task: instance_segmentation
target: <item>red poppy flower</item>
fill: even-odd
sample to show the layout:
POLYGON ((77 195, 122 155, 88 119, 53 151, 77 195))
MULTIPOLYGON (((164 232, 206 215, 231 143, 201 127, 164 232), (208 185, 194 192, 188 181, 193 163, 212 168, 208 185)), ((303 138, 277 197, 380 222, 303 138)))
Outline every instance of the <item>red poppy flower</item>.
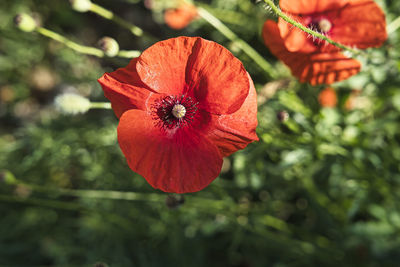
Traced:
POLYGON ((105 73, 99 80, 106 96, 111 102, 115 113, 120 119, 118 127, 118 136, 119 144, 131 169, 141 175, 155 188, 168 192, 184 193, 198 191, 204 188, 219 175, 222 165, 222 159, 258 139, 255 130, 257 123, 257 114, 256 94, 253 82, 240 61, 231 54, 228 50, 214 42, 208 41, 198 37, 179 37, 159 42, 144 51, 141 56, 131 61, 128 66, 111 73, 105 73))
MULTIPOLYGON (((385 16, 383 12, 373 0, 280 0, 280 8, 292 18, 306 26, 327 36, 337 42, 348 46, 362 49, 380 46, 387 38, 385 16)), ((291 70, 293 75, 299 78, 301 82, 308 82, 312 84, 328 84, 345 79, 359 72, 361 66, 359 62, 342 54, 338 48, 321 40, 312 38, 307 34, 280 18, 278 23, 269 20, 265 22, 263 29, 263 39, 273 54, 283 61, 291 70)))
POLYGON ((319 93, 318 100, 321 106, 324 107, 335 107, 337 103, 337 96, 335 90, 332 88, 326 88, 319 93))
POLYGON ((175 29, 179 30, 185 28, 192 21, 197 17, 197 11, 196 7, 192 4, 186 3, 182 3, 178 8, 174 9, 168 9, 164 14, 164 19, 167 25, 172 28, 175 29))

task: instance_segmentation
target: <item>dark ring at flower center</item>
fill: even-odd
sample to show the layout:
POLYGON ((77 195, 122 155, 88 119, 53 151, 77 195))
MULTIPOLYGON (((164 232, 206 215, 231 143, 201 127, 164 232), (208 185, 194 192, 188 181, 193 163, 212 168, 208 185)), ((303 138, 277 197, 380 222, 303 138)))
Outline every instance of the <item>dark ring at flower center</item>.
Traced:
POLYGON ((151 109, 153 113, 153 118, 156 122, 156 124, 165 129, 172 129, 187 126, 192 122, 197 112, 198 108, 197 109, 198 102, 195 102, 192 98, 185 95, 179 96, 167 96, 160 99, 156 100, 151 109))

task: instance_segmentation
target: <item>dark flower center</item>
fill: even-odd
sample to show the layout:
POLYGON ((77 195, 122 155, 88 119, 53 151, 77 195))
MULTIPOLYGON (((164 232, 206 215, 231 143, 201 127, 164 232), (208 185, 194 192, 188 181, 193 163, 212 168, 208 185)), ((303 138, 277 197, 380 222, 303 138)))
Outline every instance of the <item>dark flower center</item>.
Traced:
POLYGON ((152 105, 153 117, 156 121, 157 125, 165 129, 171 129, 183 127, 189 125, 193 120, 197 112, 198 108, 198 102, 194 101, 191 97, 184 95, 179 96, 167 96, 159 99, 152 105))
POLYGON ((331 30, 332 26, 332 24, 328 19, 324 18, 320 18, 320 19, 313 20, 312 22, 308 24, 308 28, 314 30, 323 34, 327 33, 331 30))

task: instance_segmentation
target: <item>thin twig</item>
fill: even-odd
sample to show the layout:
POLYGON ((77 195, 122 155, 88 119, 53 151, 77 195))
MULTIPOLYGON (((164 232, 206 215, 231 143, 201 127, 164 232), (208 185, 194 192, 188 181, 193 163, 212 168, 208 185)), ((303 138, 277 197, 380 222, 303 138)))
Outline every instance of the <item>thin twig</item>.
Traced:
POLYGON ((252 59, 257 63, 260 68, 264 70, 271 78, 276 78, 277 74, 273 66, 267 61, 255 50, 247 43, 241 39, 217 18, 210 13, 205 9, 201 7, 197 7, 198 13, 200 16, 213 26, 226 37, 230 40, 252 59))

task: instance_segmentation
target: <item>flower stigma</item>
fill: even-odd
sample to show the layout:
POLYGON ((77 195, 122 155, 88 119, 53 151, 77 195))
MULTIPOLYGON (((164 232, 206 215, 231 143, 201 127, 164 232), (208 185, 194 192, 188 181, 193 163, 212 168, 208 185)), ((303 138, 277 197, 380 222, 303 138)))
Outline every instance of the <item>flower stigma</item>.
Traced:
POLYGON ((318 32, 324 34, 328 33, 332 28, 332 24, 328 19, 324 18, 317 18, 319 19, 313 18, 315 19, 312 19, 311 23, 308 24, 308 28, 310 28, 310 29, 318 32))
POLYGON ((197 112, 198 108, 197 109, 198 102, 195 102, 191 97, 184 95, 179 96, 167 96, 156 100, 151 109, 153 113, 153 118, 156 124, 157 125, 164 129, 172 129, 179 128, 190 125, 194 118, 197 112))
POLYGON ((330 21, 326 19, 322 19, 318 22, 318 26, 319 30, 323 33, 325 33, 329 32, 332 27, 332 25, 330 21))
POLYGON ((181 104, 176 104, 173 106, 172 113, 177 119, 180 119, 184 117, 186 113, 186 107, 181 104))

